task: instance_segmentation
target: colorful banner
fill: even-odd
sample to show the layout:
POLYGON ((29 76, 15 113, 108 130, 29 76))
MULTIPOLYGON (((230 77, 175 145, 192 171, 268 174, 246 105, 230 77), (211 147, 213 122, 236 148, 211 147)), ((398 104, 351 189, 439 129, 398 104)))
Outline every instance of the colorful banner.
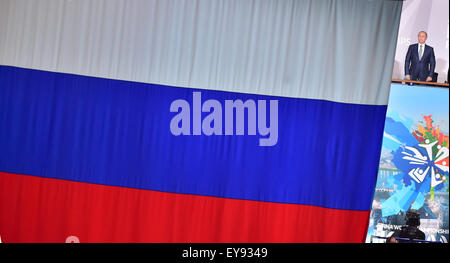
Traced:
POLYGON ((420 86, 409 86, 398 84, 392 84, 386 119, 380 163, 368 234, 366 242, 383 242, 385 241, 374 236, 383 237, 389 236, 405 224, 405 212, 409 209, 417 209, 420 213, 420 229, 425 233, 427 241, 434 241, 447 242, 449 234, 449 147, 449 89, 420 86))

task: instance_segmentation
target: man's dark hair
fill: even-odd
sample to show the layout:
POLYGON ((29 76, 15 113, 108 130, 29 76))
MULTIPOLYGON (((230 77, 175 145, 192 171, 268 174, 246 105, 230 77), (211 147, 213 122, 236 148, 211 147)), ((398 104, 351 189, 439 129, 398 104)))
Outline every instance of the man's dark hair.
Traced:
POLYGON ((421 31, 417 34, 420 35, 420 33, 423 33, 421 32, 425 33, 425 34, 427 38, 427 32, 425 31, 421 31))
POLYGON ((412 226, 416 227, 420 225, 420 214, 417 210, 411 209, 406 212, 406 225, 411 226, 412 226))

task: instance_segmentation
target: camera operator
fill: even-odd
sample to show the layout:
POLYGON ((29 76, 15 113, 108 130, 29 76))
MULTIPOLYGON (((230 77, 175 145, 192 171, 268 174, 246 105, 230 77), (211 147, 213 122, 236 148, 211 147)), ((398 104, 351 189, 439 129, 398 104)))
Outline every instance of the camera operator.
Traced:
POLYGON ((395 243, 410 242, 414 242, 414 240, 425 240, 425 234, 418 228, 420 224, 420 213, 416 210, 411 209, 406 212, 406 226, 402 226, 401 230, 398 230, 393 233, 388 239, 387 237, 386 243, 395 243), (403 241, 396 238, 408 239, 411 241, 403 241))

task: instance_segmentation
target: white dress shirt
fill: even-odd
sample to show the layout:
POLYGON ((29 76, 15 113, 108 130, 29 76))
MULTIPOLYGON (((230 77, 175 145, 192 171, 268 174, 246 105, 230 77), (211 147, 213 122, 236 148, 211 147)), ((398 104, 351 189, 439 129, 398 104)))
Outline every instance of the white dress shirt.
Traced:
POLYGON ((421 59, 420 48, 422 45, 422 56, 425 50, 425 44, 420 44, 419 42, 418 47, 418 53, 419 59, 421 59))

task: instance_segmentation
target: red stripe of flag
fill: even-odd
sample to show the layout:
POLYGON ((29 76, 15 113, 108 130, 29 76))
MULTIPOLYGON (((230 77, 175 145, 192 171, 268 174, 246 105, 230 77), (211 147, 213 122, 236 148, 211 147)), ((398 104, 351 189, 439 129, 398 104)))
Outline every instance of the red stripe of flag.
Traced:
POLYGON ((255 242, 364 242, 369 217, 369 211, 338 210, 306 205, 276 203, 170 193, 146 190, 100 185, 14 174, 0 172, 0 235, 3 242, 65 242, 69 236, 76 236, 80 242, 255 242))

